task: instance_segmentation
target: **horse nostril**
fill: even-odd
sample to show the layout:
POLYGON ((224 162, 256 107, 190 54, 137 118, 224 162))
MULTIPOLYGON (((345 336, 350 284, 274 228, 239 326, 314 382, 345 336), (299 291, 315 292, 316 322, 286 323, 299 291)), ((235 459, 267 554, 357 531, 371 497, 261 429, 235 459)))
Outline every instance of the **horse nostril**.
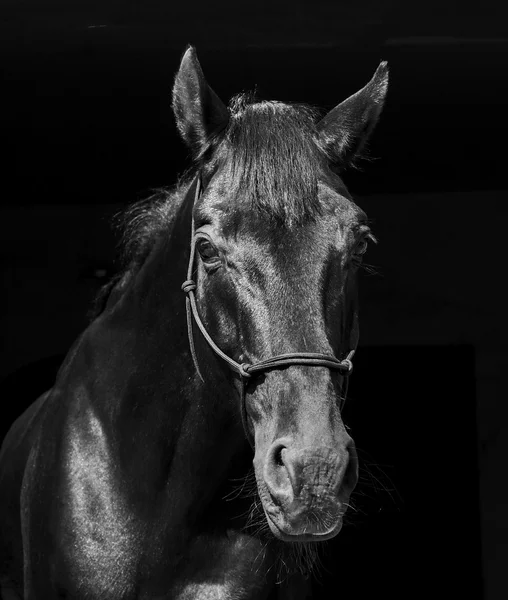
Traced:
POLYGON ((290 495, 292 491, 292 484, 288 467, 284 460, 284 456, 287 451, 287 446, 281 441, 276 441, 271 447, 267 454, 264 471, 264 477, 269 491, 272 497, 279 502, 290 495))
POLYGON ((282 456, 282 451, 285 449, 284 446, 281 446, 275 450, 273 457, 275 463, 278 467, 282 467, 284 466, 284 462, 282 456))
POLYGON ((281 441, 275 441, 271 447, 268 451, 267 459, 269 464, 270 462, 272 466, 283 467, 285 466, 283 458, 283 451, 287 450, 287 446, 281 441))

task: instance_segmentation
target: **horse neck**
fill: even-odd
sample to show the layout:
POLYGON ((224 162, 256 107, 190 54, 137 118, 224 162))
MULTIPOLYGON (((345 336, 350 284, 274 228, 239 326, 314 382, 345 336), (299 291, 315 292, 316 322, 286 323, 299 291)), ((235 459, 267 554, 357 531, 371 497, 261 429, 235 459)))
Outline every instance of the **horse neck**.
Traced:
POLYGON ((234 402, 227 402, 234 392, 227 373, 219 372, 215 377, 208 371, 206 384, 199 380, 190 354, 185 311, 185 297, 180 287, 185 278, 190 246, 191 207, 188 199, 181 199, 170 235, 159 242, 116 304, 93 322, 80 341, 81 351, 74 354, 74 362, 81 367, 80 386, 87 391, 85 409, 101 427, 108 441, 109 451, 129 494, 138 498, 140 505, 156 495, 171 506, 172 521, 180 511, 200 513, 228 475, 228 465, 242 439, 239 417, 234 411, 234 402))

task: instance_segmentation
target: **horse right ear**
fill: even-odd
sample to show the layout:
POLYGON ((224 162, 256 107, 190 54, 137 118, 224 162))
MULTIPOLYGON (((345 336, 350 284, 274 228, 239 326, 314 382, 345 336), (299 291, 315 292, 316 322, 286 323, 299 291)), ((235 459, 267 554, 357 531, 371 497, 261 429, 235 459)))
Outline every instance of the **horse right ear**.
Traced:
POLYGON ((224 104, 206 82, 194 48, 189 45, 183 57, 174 83, 172 95, 172 105, 178 129, 184 141, 192 150, 194 157, 199 156, 212 133, 221 129, 226 125, 229 119, 229 112, 224 104))

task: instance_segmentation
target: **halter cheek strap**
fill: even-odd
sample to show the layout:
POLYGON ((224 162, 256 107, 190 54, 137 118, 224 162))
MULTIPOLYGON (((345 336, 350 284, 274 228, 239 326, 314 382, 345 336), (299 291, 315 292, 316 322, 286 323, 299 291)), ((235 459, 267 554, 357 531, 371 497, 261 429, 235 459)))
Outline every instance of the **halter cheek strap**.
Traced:
MULTIPOLYGON (((254 448, 253 437, 248 425, 245 397, 247 383, 250 378, 268 370, 284 368, 293 365, 298 365, 324 367, 334 370, 341 371, 346 380, 344 388, 343 403, 347 397, 348 378, 353 368, 352 359, 356 349, 351 350, 343 360, 339 360, 333 356, 320 353, 289 353, 277 355, 253 364, 237 362, 223 352, 215 343, 207 331, 199 315, 195 295, 196 284, 192 277, 195 258, 196 241, 194 235, 194 220, 192 216, 191 240, 190 255, 187 272, 187 278, 181 287, 186 294, 186 309, 189 344, 194 364, 200 379, 204 382, 199 366, 195 348, 193 330, 193 320, 197 325, 210 348, 235 372, 240 376, 241 394, 241 410, 242 422, 246 436, 250 444, 254 448)), ((194 206, 201 195, 201 177, 197 174, 194 201, 194 206)))

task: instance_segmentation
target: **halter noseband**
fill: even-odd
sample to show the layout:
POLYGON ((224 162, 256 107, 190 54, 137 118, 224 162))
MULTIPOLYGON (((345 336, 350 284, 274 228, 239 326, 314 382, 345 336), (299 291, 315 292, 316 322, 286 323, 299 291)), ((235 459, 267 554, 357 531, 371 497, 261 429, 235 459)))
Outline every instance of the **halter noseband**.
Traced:
MULTIPOLYGON (((345 359, 339 360, 333 356, 319 353, 290 353, 277 355, 253 364, 247 363, 239 363, 228 356, 217 346, 206 330, 198 312, 195 294, 196 284, 192 277, 194 265, 196 242, 194 235, 194 219, 192 215, 190 256, 187 271, 187 278, 181 287, 186 294, 186 309, 189 343, 192 356, 199 377, 204 381, 200 371, 195 348, 192 323, 193 318, 211 349, 235 372, 241 377, 241 408, 242 422, 246 436, 250 444, 254 448, 253 438, 248 426, 245 399, 245 388, 248 379, 267 370, 284 368, 293 365, 299 365, 325 367, 331 369, 341 371, 346 379, 351 373, 353 368, 352 359, 356 349, 351 350, 345 359)), ((201 179, 199 173, 196 177, 196 183, 194 201, 194 207, 201 194, 201 179)), ((348 383, 347 378, 343 398, 343 404, 346 398, 348 383)))

